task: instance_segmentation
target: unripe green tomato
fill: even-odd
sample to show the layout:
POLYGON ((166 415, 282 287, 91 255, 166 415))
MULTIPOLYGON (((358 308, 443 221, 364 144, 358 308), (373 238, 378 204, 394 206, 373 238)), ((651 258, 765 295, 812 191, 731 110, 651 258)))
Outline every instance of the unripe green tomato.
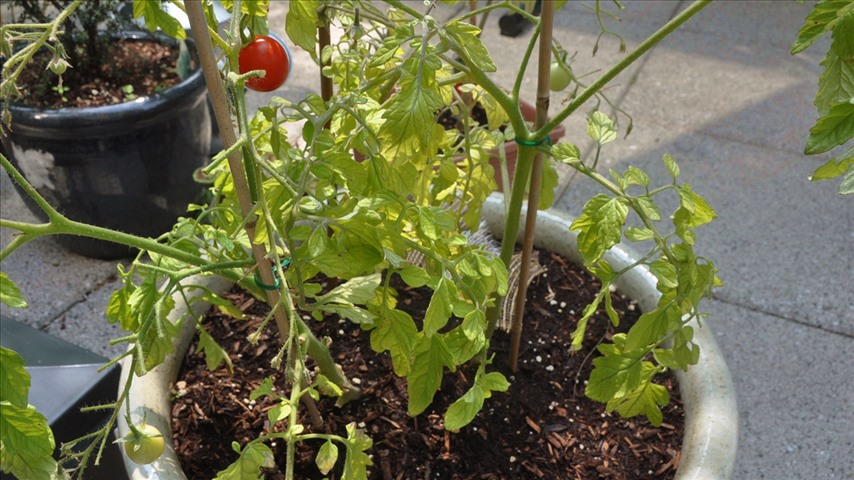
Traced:
POLYGON ((138 431, 142 434, 139 438, 124 442, 125 451, 129 459, 138 464, 142 465, 151 463, 158 459, 165 449, 165 441, 157 427, 142 423, 135 426, 138 431))
POLYGON ((66 61, 59 57, 53 57, 48 66, 49 68, 54 74, 61 75, 67 70, 68 64, 66 61))
POLYGON ((560 92, 567 88, 571 82, 572 78, 571 70, 569 66, 558 62, 552 62, 550 69, 550 90, 554 92, 560 92))

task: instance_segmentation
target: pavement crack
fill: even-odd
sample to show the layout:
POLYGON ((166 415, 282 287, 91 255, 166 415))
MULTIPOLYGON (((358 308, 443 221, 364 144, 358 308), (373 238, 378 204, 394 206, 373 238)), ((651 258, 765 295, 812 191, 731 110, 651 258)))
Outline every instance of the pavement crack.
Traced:
POLYGON ((788 316, 757 307, 758 306, 729 301, 713 293, 712 298, 716 301, 728 305, 744 309, 752 312, 759 313, 778 319, 793 323, 816 330, 837 335, 848 338, 854 339, 854 334, 830 329, 822 326, 810 323, 800 319, 788 316))

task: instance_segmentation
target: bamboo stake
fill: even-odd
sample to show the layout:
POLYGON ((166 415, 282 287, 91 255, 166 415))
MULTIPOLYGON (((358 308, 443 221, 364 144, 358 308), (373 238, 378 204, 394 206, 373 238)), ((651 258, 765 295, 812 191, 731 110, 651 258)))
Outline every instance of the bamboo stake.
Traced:
MULTIPOLYGON (((532 169, 526 216, 525 233, 523 241, 519 283, 516 297, 511 336, 510 368, 513 372, 517 372, 522 329, 522 322, 524 313, 529 274, 530 260, 532 254, 533 240, 535 231, 542 176, 542 167, 543 153, 537 152, 534 158, 532 169)), ((549 89, 554 7, 552 1, 543 1, 542 5, 541 18, 541 27, 539 43, 539 56, 535 130, 545 124, 547 120, 550 97, 549 89)), ((525 146, 519 148, 535 148, 525 146)))
MULTIPOLYGON (((207 33, 207 25, 202 4, 198 1, 189 1, 185 4, 192 32, 196 43, 204 76, 211 98, 215 116, 224 145, 227 150, 237 142, 224 87, 220 80, 211 38, 207 33)), ((239 148, 228 157, 228 163, 234 182, 242 215, 247 219, 245 227, 259 274, 265 285, 277 284, 271 263, 267 257, 266 247, 254 241, 257 215, 252 213, 253 203, 242 160, 242 154, 239 148)), ((291 328, 285 306, 279 304, 280 294, 278 290, 265 290, 268 304, 275 309, 274 316, 283 344, 292 341, 290 332, 291 328)), ((315 428, 322 428, 323 422, 312 398, 303 395, 303 399, 315 428)))

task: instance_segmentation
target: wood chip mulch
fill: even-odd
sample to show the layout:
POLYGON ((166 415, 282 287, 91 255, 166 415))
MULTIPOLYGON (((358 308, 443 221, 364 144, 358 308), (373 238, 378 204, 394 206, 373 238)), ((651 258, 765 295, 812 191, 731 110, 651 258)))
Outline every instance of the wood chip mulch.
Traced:
MULTIPOLYGON (((599 289, 594 279, 586 272, 555 255, 540 253, 540 262, 548 269, 529 286, 520 370, 512 376, 506 366, 508 334, 497 332, 492 345, 497 354, 492 368, 502 371, 512 383, 508 393, 494 393, 473 423, 455 434, 442 429, 442 416, 447 407, 467 390, 474 371, 463 369, 448 374, 430 409, 415 418, 407 416, 406 383, 392 374, 390 357, 372 352, 368 333, 350 323, 331 317, 322 322, 309 321, 318 335, 334 338, 331 349, 349 377, 361 387, 364 397, 342 408, 334 407, 334 400, 325 399, 318 403, 329 430, 343 434, 345 425, 355 421, 373 439, 371 479, 616 479, 673 478, 679 463, 683 429, 683 412, 675 381, 669 376, 660 380, 671 391, 672 402, 664 411, 664 422, 658 429, 642 418, 623 419, 583 396, 584 381, 589 375, 595 344, 615 334, 604 312, 598 312, 588 328, 583 351, 570 355, 570 335, 582 310, 599 289)), ((244 341, 264 317, 265 305, 236 290, 228 296, 247 310, 247 321, 237 321, 213 311, 205 321, 206 328, 231 355, 237 373, 231 377, 224 368, 210 373, 193 343, 174 389, 173 424, 175 446, 189 479, 211 479, 237 458, 230 445, 233 439, 243 445, 269 427, 265 412, 272 404, 263 399, 250 403, 249 394, 270 372, 270 359, 277 353, 274 326, 256 347, 244 341)), ((299 445, 297 479, 340 478, 342 461, 324 478, 313 463, 318 443, 306 443, 299 445)), ((400 301, 410 312, 423 311, 430 299, 419 290, 401 289, 400 301)), ((623 319, 620 332, 640 315, 634 303, 614 293, 614 305, 623 319)), ((265 473, 268 479, 284 478, 284 444, 274 445, 279 469, 265 473)))

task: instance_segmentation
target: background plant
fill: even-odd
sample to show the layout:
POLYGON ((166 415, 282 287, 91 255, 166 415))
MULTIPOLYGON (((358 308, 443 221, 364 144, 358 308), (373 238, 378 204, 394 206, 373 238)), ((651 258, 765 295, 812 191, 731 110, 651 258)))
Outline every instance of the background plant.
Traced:
MULTIPOLYGON (((552 201, 555 161, 568 164, 608 192, 590 199, 573 225, 585 263, 604 283, 596 302, 587 308, 572 341, 577 346, 595 309, 603 307, 615 324, 620 320, 609 304, 608 287, 627 270, 615 271, 601 255, 623 239, 650 247, 633 267, 646 266, 657 278, 662 301, 627 333, 602 346, 586 394, 626 416, 644 414, 657 423, 667 392, 653 382, 655 373, 696 363, 698 354, 688 320, 701 317, 699 302, 718 283, 713 262, 694 254, 695 229, 714 219, 714 210, 687 184, 681 182, 677 162, 667 155, 662 160, 673 182, 655 187, 639 168, 600 173, 596 162, 619 132, 609 111, 587 112, 588 134, 597 144, 596 158, 585 164, 575 144, 545 144, 546 133, 595 97, 610 80, 708 3, 695 2, 587 86, 575 77, 570 101, 550 118, 546 118, 551 55, 566 60, 565 49, 550 39, 551 8, 544 8, 541 21, 510 1, 486 5, 443 23, 430 16, 433 6, 389 0, 384 8, 370 2, 292 2, 286 25, 290 40, 311 53, 335 88, 293 103, 277 98, 252 117, 246 110, 243 85, 255 73, 237 74, 237 56, 246 34, 266 33, 266 2, 224 2, 232 12, 231 29, 221 38, 211 17, 192 3, 187 6, 197 40, 219 118, 236 114, 236 129, 221 127, 227 148, 206 169, 213 178, 210 204, 190 207, 193 213, 157 240, 140 238, 70 221, 48 206, 3 157, 3 166, 48 215, 48 224, 35 225, 3 219, 0 226, 22 232, 0 254, 0 260, 31 239, 50 234, 74 234, 123 243, 144 251, 130 267, 119 269, 125 286, 113 295, 106 314, 127 331, 127 362, 140 375, 162 362, 176 329, 165 317, 177 303, 206 299, 238 317, 240 313, 225 300, 186 281, 196 275, 218 274, 237 282, 275 307, 267 320, 277 323, 282 345, 275 369, 284 371, 289 388, 281 389, 270 380, 251 397, 272 396, 279 407, 269 412, 269 421, 283 427, 236 449, 242 454, 219 478, 255 477, 273 458, 263 441, 277 437, 288 444, 288 474, 292 476, 294 444, 310 438, 325 441, 316 458, 319 470, 329 472, 343 447, 345 478, 364 478, 371 440, 354 426, 332 434, 307 433, 298 415, 303 408, 316 426, 324 417, 312 404, 322 393, 340 397, 340 403, 357 399, 358 393, 334 364, 323 341, 315 338, 297 308, 320 320, 334 313, 369 329, 373 349, 390 354, 397 374, 407 378, 410 414, 417 415, 429 405, 444 373, 475 360, 478 371, 469 390, 446 412, 445 427, 455 431, 471 421, 492 393, 510 387, 505 377, 490 368, 489 344, 500 298, 507 293, 506 266, 515 245, 506 241, 498 258, 468 241, 464 231, 477 229, 480 205, 495 186, 487 150, 509 138, 520 145, 515 181, 508 190, 506 239, 515 239, 524 198, 530 193, 528 219, 552 201), (523 55, 516 81, 508 92, 489 77, 496 68, 470 19, 508 8, 536 22, 536 32, 523 55), (533 56, 537 37, 540 41, 537 122, 527 125, 518 110, 522 76, 533 56), (390 282, 395 275, 411 286, 427 286, 434 292, 423 320, 399 309, 390 282), (445 130, 433 120, 442 110, 461 112, 461 126, 445 130), (487 110, 486 126, 467 121, 473 100, 487 110), (334 24, 345 32, 339 42, 326 44, 324 31, 334 24), (223 48, 224 82, 217 71, 211 43, 223 48), (669 216, 655 202, 667 194, 679 200, 669 216), (320 365, 318 372, 306 371, 308 356, 320 365), (423 263, 412 261, 412 253, 425 257, 423 263), (297 131, 302 142, 286 140, 297 131)), ((13 388, 2 400, 4 431, 20 434, 27 442, 4 436, 2 468, 20 474, 27 463, 33 478, 45 478, 59 467, 48 456, 53 447, 46 424, 26 404, 25 373, 14 355, 4 349, 3 376, 13 388)), ((113 406, 110 424, 80 442, 93 440, 78 456, 84 466, 92 453, 100 451, 127 395, 128 383, 113 406)), ((153 2, 136 2, 133 9, 151 28, 167 21, 153 2)), ((229 364, 221 349, 199 329, 210 368, 229 364)), ((10 278, 1 275, 3 301, 18 308, 27 305, 10 278)), ((34 39, 35 45, 53 42, 49 33, 34 39)), ((59 19, 42 30, 56 32, 59 19)))

